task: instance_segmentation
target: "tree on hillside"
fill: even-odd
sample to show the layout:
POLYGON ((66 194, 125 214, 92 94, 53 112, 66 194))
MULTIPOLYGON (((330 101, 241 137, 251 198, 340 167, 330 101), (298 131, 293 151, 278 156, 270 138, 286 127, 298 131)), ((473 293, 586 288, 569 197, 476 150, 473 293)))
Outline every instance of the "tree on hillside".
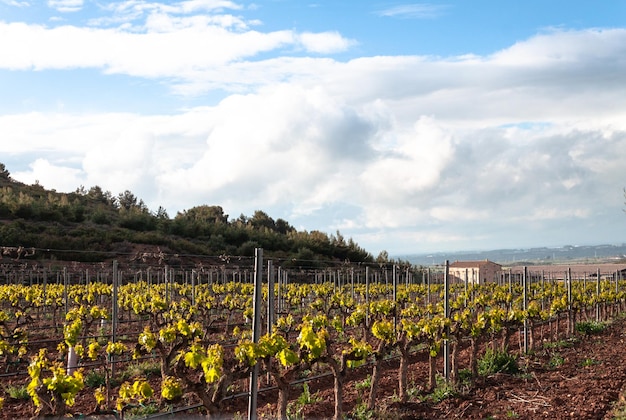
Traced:
POLYGON ((275 229, 278 233, 285 234, 285 236, 288 232, 295 231, 295 227, 294 229, 285 219, 279 218, 275 221, 275 229))
POLYGON ((265 212, 260 210, 256 210, 253 216, 249 219, 249 223, 256 229, 266 228, 271 230, 275 230, 275 221, 265 212))
POLYGON ((116 200, 110 191, 103 191, 100 186, 97 185, 90 188, 86 194, 86 196, 93 200, 113 207, 117 206, 116 200))
POLYGON ((142 212, 148 212, 148 209, 142 199, 138 199, 131 191, 125 190, 124 192, 119 194, 117 200, 119 205, 121 209, 126 210, 139 210, 142 212))
POLYGON ((5 164, 1 163, 0 164, 0 178, 10 180, 10 172, 6 169, 5 164))
POLYGON ((166 209, 161 206, 160 205, 155 215, 157 219, 162 220, 168 220, 169 218, 169 216, 166 210, 166 209))
POLYGON ((220 206, 201 205, 182 212, 178 212, 175 219, 185 219, 198 222, 217 223, 228 223, 228 215, 224 214, 223 208, 220 206))
POLYGON ((387 251, 382 249, 376 258, 376 262, 380 264, 385 264, 389 262, 389 255, 387 251))

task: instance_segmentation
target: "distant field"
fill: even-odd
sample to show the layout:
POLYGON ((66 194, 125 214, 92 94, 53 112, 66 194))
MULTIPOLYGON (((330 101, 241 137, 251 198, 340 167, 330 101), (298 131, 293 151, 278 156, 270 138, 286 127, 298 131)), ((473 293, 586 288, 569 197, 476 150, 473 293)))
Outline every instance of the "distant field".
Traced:
MULTIPOLYGON (((559 276, 571 269, 572 275, 576 277, 597 273, 598 268, 603 275, 604 275, 622 270, 626 270, 626 262, 622 263, 612 263, 601 262, 597 263, 564 263, 545 265, 528 265, 528 271, 535 273, 542 272, 547 276, 551 274, 558 274, 559 276)), ((518 265, 504 266, 503 264, 503 269, 507 270, 510 269, 512 273, 518 273, 523 272, 524 265, 518 265)))

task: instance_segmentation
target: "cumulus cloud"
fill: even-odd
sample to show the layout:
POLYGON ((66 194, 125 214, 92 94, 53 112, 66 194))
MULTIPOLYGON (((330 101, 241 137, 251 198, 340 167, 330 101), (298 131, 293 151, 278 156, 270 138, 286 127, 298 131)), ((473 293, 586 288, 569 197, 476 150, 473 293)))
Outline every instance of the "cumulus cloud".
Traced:
POLYGON ((17 171, 12 173, 12 177, 26 183, 33 184, 39 184, 44 186, 48 185, 48 188, 57 189, 62 192, 74 191, 80 185, 83 174, 81 170, 61 164, 54 164, 44 158, 38 158, 29 165, 29 171, 17 171))
POLYGON ((330 54, 344 51, 356 43, 354 41, 346 39, 337 32, 332 32, 314 33, 306 32, 299 35, 298 38, 305 50, 312 53, 330 54))
MULTIPOLYGON (((172 214, 199 204, 221 204, 229 214, 250 213, 259 208, 304 228, 330 231, 339 226, 368 249, 384 236, 399 247, 433 240, 473 248, 507 232, 517 232, 509 243, 533 242, 533 235, 556 235, 566 223, 575 223, 597 238, 609 235, 606 220, 617 221, 622 215, 623 162, 626 155, 626 30, 548 31, 489 55, 451 57, 387 56, 363 57, 343 62, 324 55, 347 50, 355 43, 336 32, 301 33, 292 30, 260 31, 255 22, 228 14, 242 7, 229 1, 198 0, 168 4, 130 1, 110 4, 115 20, 88 27, 39 25, 0 22, 0 40, 13 39, 15 43, 0 42, 0 68, 28 70, 87 68, 157 80, 183 95, 193 96, 222 89, 227 92, 219 103, 152 116, 135 113, 31 113, 0 115, 0 155, 16 178, 59 190, 98 185, 115 193, 130 189, 153 209, 163 206, 172 214), (28 154, 29 167, 12 171, 11 163, 28 154), (324 214, 327 225, 311 227, 310 220, 320 220, 324 214), (282 53, 281 57, 267 58, 266 51, 282 53), (315 55, 303 58, 302 50, 315 55)), ((424 4, 387 11, 386 16, 428 11, 424 4)))
POLYGON ((374 128, 369 120, 351 107, 328 96, 322 89, 306 90, 285 85, 263 90, 258 94, 234 95, 223 101, 212 115, 212 126, 205 153, 192 167, 180 170, 161 179, 163 187, 175 191, 177 185, 189 185, 200 193, 228 202, 239 201, 246 208, 264 205, 288 204, 295 212, 306 213, 323 206, 336 198, 335 193, 346 189, 355 169, 374 157, 369 142, 374 128), (341 178, 337 173, 346 173, 345 178, 341 178))
MULTIPOLYGON (((356 43, 335 31, 311 32, 299 32, 292 30, 282 30, 263 32, 252 29, 260 23, 253 19, 247 20, 227 12, 240 10, 242 6, 229 1, 187 1, 170 4, 133 1, 109 3, 101 7, 110 11, 111 15, 91 20, 88 26, 61 24, 49 26, 19 22, 0 22, 0 36, 9 42, 0 42, 0 68, 15 70, 30 70, 94 68, 107 73, 153 78, 167 78, 192 84, 198 75, 221 73, 225 66, 253 59, 258 55, 270 52, 329 54, 345 51, 356 43)), ((83 5, 83 0, 49 0, 48 6, 64 12, 79 10, 83 5)))

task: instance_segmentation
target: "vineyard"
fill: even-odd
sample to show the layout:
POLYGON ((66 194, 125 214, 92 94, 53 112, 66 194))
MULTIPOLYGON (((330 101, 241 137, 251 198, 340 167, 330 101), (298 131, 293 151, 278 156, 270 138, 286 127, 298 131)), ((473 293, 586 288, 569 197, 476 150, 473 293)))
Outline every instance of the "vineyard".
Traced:
MULTIPOLYGON (((506 394, 511 407, 499 417, 555 418, 559 408, 539 393, 529 396, 502 383, 543 383, 532 367, 540 364, 544 372, 556 372, 566 364, 569 352, 619 335, 626 306, 626 284, 619 271, 561 272, 508 271, 484 285, 449 278, 446 265, 431 269, 383 264, 343 264, 323 270, 282 268, 279 261, 264 261, 261 248, 253 258, 230 259, 219 265, 174 268, 137 262, 131 267, 105 264, 56 267, 3 266, 0 270, 0 400, 3 419, 69 415, 97 418, 150 418, 178 415, 218 418, 432 418, 449 417, 486 418, 490 413, 467 395, 494 400, 503 399, 493 389, 506 394)), ((585 418, 602 418, 605 406, 616 400, 626 373, 612 373, 613 397, 585 418)), ((600 363, 591 352, 575 367, 581 371, 600 363)))

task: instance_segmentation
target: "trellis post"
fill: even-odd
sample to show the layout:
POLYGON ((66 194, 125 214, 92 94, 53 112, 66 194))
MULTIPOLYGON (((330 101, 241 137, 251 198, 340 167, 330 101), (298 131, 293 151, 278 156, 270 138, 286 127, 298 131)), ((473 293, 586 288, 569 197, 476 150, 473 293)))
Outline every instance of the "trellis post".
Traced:
MULTIPOLYGON (((254 288, 253 305, 252 342, 256 344, 259 341, 260 335, 262 284, 263 256, 263 252, 262 248, 255 248, 254 288)), ((258 376, 259 366, 258 361, 253 368, 250 377, 249 397, 248 418, 250 420, 257 420, 258 376)))

